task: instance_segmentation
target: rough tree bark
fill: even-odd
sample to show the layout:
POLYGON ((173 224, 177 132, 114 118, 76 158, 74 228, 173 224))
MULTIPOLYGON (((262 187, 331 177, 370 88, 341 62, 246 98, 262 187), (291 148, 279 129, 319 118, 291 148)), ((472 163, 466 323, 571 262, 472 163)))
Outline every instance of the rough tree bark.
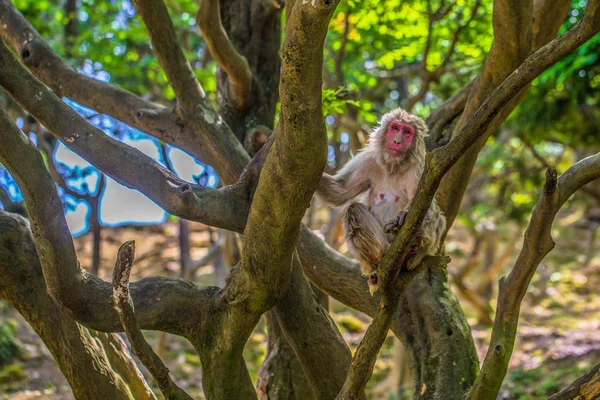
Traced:
MULTIPOLYGON (((246 241, 242 261, 234 270, 226 288, 216 297, 214 288, 188 288, 199 295, 195 300, 212 311, 204 314, 201 328, 190 333, 188 329, 193 320, 174 322, 168 329, 176 333, 188 335, 201 354, 205 392, 212 397, 255 397, 241 355, 241 349, 258 317, 277 302, 282 295, 298 295, 298 291, 285 290, 294 246, 299 230, 300 221, 325 162, 325 132, 321 113, 320 70, 322 59, 322 43, 336 3, 300 5, 291 18, 283 51, 285 83, 281 85, 282 101, 282 115, 279 132, 264 167, 254 196, 245 231, 246 241), (273 199, 270 195, 274 186, 287 195, 273 199), (258 227, 269 220, 275 229, 267 231, 258 227), (305 168, 310 158, 313 167, 305 168)), ((112 309, 104 313, 90 312, 89 307, 94 303, 102 308, 107 291, 105 283, 83 274, 76 265, 76 258, 65 236, 66 227, 60 217, 55 224, 34 224, 34 238, 45 243, 42 261, 50 291, 73 315, 91 325, 99 324, 112 329, 120 329, 112 309), (52 247, 56 242, 69 251, 59 253, 52 247), (99 314, 108 317, 103 321, 94 320, 99 314), (89 301, 78 302, 84 292, 89 301), (65 291, 65 282, 73 291, 65 291), (95 295, 100 302, 90 301, 95 295), (58 268, 59 263, 70 266, 58 268)), ((55 134, 80 153, 87 153, 88 141, 99 139, 109 146, 119 145, 87 125, 34 79, 24 74, 4 51, 2 63, 9 66, 1 84, 55 134), (28 80, 28 89, 17 95, 8 75, 28 80), (41 94, 51 106, 46 108, 27 100, 34 93, 41 94), (77 135, 69 134, 63 121, 83 129, 77 135)), ((189 79, 189 65, 181 60, 181 55, 171 41, 174 37, 163 4, 140 2, 136 6, 147 24, 159 58, 180 100, 177 112, 191 120, 192 125, 207 129, 206 124, 216 123, 215 119, 201 119, 191 111, 197 106, 206 107, 201 90, 198 86, 183 83, 189 79)), ((293 345, 294 339, 308 345, 307 350, 298 355, 310 368, 311 385, 316 395, 333 397, 338 390, 334 382, 324 381, 325 371, 320 369, 315 357, 327 360, 327 370, 334 364, 339 386, 350 359, 347 346, 329 319, 325 319, 319 336, 297 338, 292 331, 287 337, 293 345), (321 334, 330 330, 333 343, 329 343, 321 334)), ((56 201, 43 201, 40 196, 56 196, 55 190, 42 184, 42 169, 25 171, 18 168, 16 159, 8 157, 4 160, 24 188, 32 180, 46 187, 44 194, 25 188, 24 192, 35 213, 31 221, 43 221, 43 215, 56 214, 56 201)), ((145 296, 139 284, 133 283, 132 294, 142 327, 148 327, 149 322, 144 314, 145 296)), ((188 184, 180 184, 173 187, 186 197, 197 198, 207 193, 216 194, 220 191, 207 191, 188 184)), ((174 178, 163 169, 136 153, 133 157, 152 171, 174 178)), ((170 285, 169 280, 158 279, 147 286, 160 291, 170 285)), ((30 159, 32 165, 40 165, 36 155, 23 147, 19 154, 30 159)), ((320 312, 318 307, 304 307, 304 302, 297 300, 299 312, 320 312)), ((151 295, 155 299, 178 301, 176 297, 151 295)), ((234 169, 229 165, 223 169, 225 181, 234 169)), ((310 287, 300 271, 300 287, 310 287)), ((299 315, 311 320, 319 327, 320 322, 309 315, 299 315)), ((171 293, 185 296, 180 287, 171 293)), ((205 117, 211 117, 212 110, 205 108, 205 117)), ((179 283, 172 281, 173 290, 179 283)), ((193 304, 180 304, 185 308, 193 304)), ((155 320, 149 324, 165 322, 155 320)))
MULTIPOLYGON (((13 48, 27 67, 60 94, 65 93, 79 102, 116 117, 214 165, 224 182, 234 184, 215 191, 183 182, 128 147, 114 142, 90 127, 15 63, 2 45, 0 85, 69 146, 119 182, 137 188, 175 215, 247 234, 245 253, 222 293, 215 288, 199 288, 184 281, 154 278, 132 283, 131 292, 141 328, 164 330, 188 337, 201 354, 206 394, 214 398, 255 398, 241 355, 241 348, 261 314, 275 304, 293 300, 298 320, 279 318, 282 329, 296 353, 313 390, 324 398, 335 398, 350 360, 348 350, 327 317, 316 319, 308 290, 297 261, 291 269, 296 239, 300 233, 298 250, 305 272, 317 286, 346 303, 377 318, 379 298, 370 298, 355 263, 330 250, 307 229, 298 230, 299 222, 320 171, 313 164, 325 163, 318 149, 324 139, 320 104, 321 42, 336 2, 298 2, 290 16, 283 53, 282 106, 281 120, 270 143, 241 174, 249 159, 231 128, 222 121, 206 99, 175 40, 174 29, 162 2, 141 0, 135 3, 147 26, 156 54, 179 100, 174 113, 127 92, 84 77, 67 67, 6 0, 0 0, 0 35, 13 48), (293 325, 308 318, 328 334, 313 343, 329 346, 306 344, 293 325), (341 373, 325 384, 319 376, 333 371, 341 373), (285 199, 270 198, 274 187, 279 189, 285 199), (110 154, 123 154, 118 169, 110 154), (194 316, 181 322, 175 315, 194 316), (289 149, 303 150, 289 155, 289 149)), ((420 295, 418 304, 409 304, 411 296, 400 301, 406 308, 387 307, 376 334, 380 336, 390 326, 410 346, 416 394, 426 398, 460 398, 476 377, 477 361, 468 327, 455 299, 451 296, 444 272, 431 270, 421 275, 408 289, 413 299, 420 295)), ((81 274, 57 204, 44 196, 53 192, 41 176, 43 165, 15 133, 13 146, 21 157, 3 153, 25 192, 31 209, 34 234, 48 288, 76 319, 109 332, 121 329, 115 310, 107 305, 109 290, 105 282, 81 274), (40 170, 22 169, 23 159, 40 170), (44 189, 40 193, 27 186, 29 181, 44 189), (54 216, 46 226, 38 223, 50 214, 54 216)), ((597 0, 589 0, 584 27, 560 40, 563 46, 551 45, 513 74, 485 107, 479 110, 443 152, 434 152, 433 175, 452 165, 477 137, 487 130, 492 118, 535 76, 586 40, 595 28, 590 21, 598 20, 597 0)), ((387 261, 403 256, 408 241, 406 233, 417 226, 423 210, 435 191, 435 183, 421 193, 387 261)), ((239 88, 243 100, 247 81, 243 77, 227 83, 234 94, 239 88)), ((454 116, 459 112, 461 100, 447 103, 454 116)), ((389 268, 390 283, 397 275, 396 269, 389 268)), ((245 63, 235 63, 235 71, 245 63)), ((535 1, 546 6, 552 2, 535 1)))
MULTIPOLYGON (((200 0, 196 18, 208 49, 218 65, 217 78, 217 92, 220 107, 219 112, 239 140, 251 155, 255 154, 270 135, 275 123, 276 105, 279 99, 278 89, 281 65, 279 54, 281 35, 281 12, 283 4, 258 0, 233 1, 229 0, 200 0)), ((274 310, 269 310, 266 315, 269 339, 268 352, 262 372, 259 391, 264 398, 281 399, 291 398, 310 391, 292 347, 287 343, 274 310)))
MULTIPOLYGON (((123 347, 122 341, 113 334, 95 333, 80 325, 62 311, 52 298, 48 295, 36 249, 32 240, 28 222, 23 217, 0 210, 0 289, 0 296, 21 313, 42 339, 61 369, 77 398, 86 399, 155 399, 137 367, 123 347)), ((0 129, 4 129, 4 125, 0 123, 0 129)))

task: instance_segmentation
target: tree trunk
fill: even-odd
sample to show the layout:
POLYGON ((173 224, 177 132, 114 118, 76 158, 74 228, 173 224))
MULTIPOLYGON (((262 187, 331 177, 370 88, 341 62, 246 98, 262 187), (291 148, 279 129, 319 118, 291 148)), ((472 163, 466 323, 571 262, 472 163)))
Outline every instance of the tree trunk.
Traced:
POLYGON ((219 94, 220 110, 221 114, 242 144, 248 133, 259 125, 264 125, 273 130, 276 106, 278 99, 278 89, 281 64, 279 56, 281 33, 280 13, 266 8, 267 3, 259 0, 221 0, 221 14, 223 26, 236 50, 247 59, 254 78, 250 103, 245 110, 236 110, 232 105, 230 93, 227 86, 227 76, 223 70, 219 68, 217 74, 217 89, 219 94))
POLYGON ((479 363, 470 328, 457 300, 450 290, 446 272, 432 269, 419 274, 412 282, 400 304, 393 330, 406 347, 410 357, 410 367, 413 379, 415 399, 438 399, 443 400, 464 399, 479 372, 479 363))
MULTIPOLYGON (((220 67, 217 73, 217 88, 219 96, 221 114, 243 145, 249 133, 259 125, 273 129, 277 102, 279 98, 278 88, 281 64, 279 56, 281 32, 280 13, 271 14, 265 7, 265 3, 259 0, 220 0, 222 24, 236 50, 246 58, 253 74, 252 95, 248 107, 239 111, 232 106, 231 93, 228 88, 228 77, 220 67)), ((312 397, 312 392, 294 351, 283 334, 275 310, 270 310, 265 315, 268 327, 268 350, 264 365, 262 366, 258 385, 259 395, 264 399, 299 399, 312 397)), ((236 235, 227 231, 226 235, 236 235)))
POLYGON ((293 348, 289 345, 282 332, 275 312, 266 312, 265 317, 267 323, 268 341, 267 356, 260 369, 257 385, 258 396, 259 400, 277 400, 282 399, 295 400, 312 399, 313 395, 303 371, 295 355, 293 348))

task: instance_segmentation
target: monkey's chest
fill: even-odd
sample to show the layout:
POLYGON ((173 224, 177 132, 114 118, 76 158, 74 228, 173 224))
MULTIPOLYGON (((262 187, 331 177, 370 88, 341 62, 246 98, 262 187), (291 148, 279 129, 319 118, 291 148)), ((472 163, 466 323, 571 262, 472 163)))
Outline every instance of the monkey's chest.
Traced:
POLYGON ((365 203, 379 222, 385 224, 389 222, 397 216, 399 212, 404 210, 409 205, 412 198, 408 191, 396 188, 382 187, 373 187, 367 194, 365 203))

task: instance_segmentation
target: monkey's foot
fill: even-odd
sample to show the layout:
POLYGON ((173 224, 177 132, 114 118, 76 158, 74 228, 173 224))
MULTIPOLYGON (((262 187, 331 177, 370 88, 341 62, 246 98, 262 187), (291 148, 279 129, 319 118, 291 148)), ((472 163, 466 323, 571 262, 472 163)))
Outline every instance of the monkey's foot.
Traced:
POLYGON ((378 273, 374 272, 369 276, 368 280, 369 290, 371 296, 374 296, 374 294, 378 289, 378 279, 377 274, 378 273))
POLYGON ((406 218, 407 212, 403 211, 399 213, 397 217, 386 224, 384 226, 384 232, 388 234, 397 234, 402 226, 406 218))

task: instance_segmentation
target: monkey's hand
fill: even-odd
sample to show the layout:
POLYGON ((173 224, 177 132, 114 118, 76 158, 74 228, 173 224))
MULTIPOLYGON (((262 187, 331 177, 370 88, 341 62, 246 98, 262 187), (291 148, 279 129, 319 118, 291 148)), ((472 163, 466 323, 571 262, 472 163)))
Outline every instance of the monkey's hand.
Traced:
POLYGON ((398 234, 406 218, 407 212, 408 211, 401 211, 397 216, 397 217, 386 224, 384 226, 384 232, 388 234, 392 234, 394 236, 398 234))

